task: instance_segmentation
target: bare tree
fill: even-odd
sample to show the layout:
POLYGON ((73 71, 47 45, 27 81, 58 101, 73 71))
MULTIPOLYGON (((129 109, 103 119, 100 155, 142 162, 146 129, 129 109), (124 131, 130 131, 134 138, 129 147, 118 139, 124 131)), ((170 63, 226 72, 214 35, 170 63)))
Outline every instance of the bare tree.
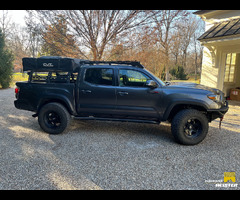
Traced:
POLYGON ((181 19, 181 17, 186 16, 187 16, 188 13, 186 11, 182 10, 164 10, 160 11, 156 11, 160 14, 156 15, 154 15, 155 26, 154 27, 156 31, 155 32, 155 36, 156 42, 159 42, 163 50, 161 51, 164 53, 165 59, 166 78, 167 82, 169 79, 169 54, 170 46, 172 39, 172 32, 175 27, 173 26, 175 25, 177 20, 181 19))
POLYGON ((9 31, 11 24, 11 17, 9 15, 7 10, 1 10, 0 21, 0 26, 4 35, 6 36, 9 32, 9 31))
POLYGON ((67 24, 69 28, 68 31, 75 37, 78 42, 79 49, 79 53, 85 58, 89 58, 89 57, 84 50, 89 49, 91 53, 93 60, 98 60, 102 59, 106 46, 120 37, 124 37, 128 31, 138 26, 143 25, 147 23, 151 20, 154 13, 146 11, 132 10, 59 10, 48 11, 43 10, 36 11, 39 21, 43 26, 41 27, 46 27, 46 26, 54 23, 53 19, 57 16, 61 15, 65 16, 67 20, 67 24))
POLYGON ((198 71, 201 71, 202 62, 203 50, 203 46, 201 46, 200 42, 196 39, 204 32, 205 28, 204 30, 204 25, 200 19, 199 18, 197 25, 198 23, 198 31, 197 29, 193 35, 193 39, 194 53, 194 57, 195 71, 194 69, 195 75, 195 80, 197 80, 197 75, 198 71))
POLYGON ((28 33, 28 43, 29 51, 31 52, 31 56, 33 57, 37 57, 38 53, 39 53, 42 41, 41 29, 39 24, 34 21, 33 12, 29 11, 28 12, 28 16, 25 17, 26 29, 28 33))
POLYGON ((190 15, 187 19, 186 17, 184 21, 183 19, 179 24, 178 32, 180 32, 182 37, 181 43, 182 57, 182 65, 185 69, 186 65, 187 59, 187 54, 188 48, 190 44, 193 39, 193 37, 199 25, 198 20, 194 17, 190 15))
POLYGON ((172 43, 170 49, 174 59, 174 65, 177 65, 179 61, 179 58, 181 49, 182 39, 182 35, 180 31, 175 31, 177 32, 173 33, 172 38, 172 43))
POLYGON ((197 25, 191 17, 186 17, 190 15, 188 11, 182 10, 153 10, 149 11, 133 10, 38 10, 36 11, 27 11, 32 14, 29 16, 28 29, 31 36, 29 40, 29 48, 32 49, 32 55, 35 56, 36 52, 43 51, 45 43, 52 48, 58 48, 59 55, 65 56, 70 55, 71 46, 75 46, 74 51, 74 57, 96 60, 107 59, 125 59, 138 60, 150 67, 153 73, 160 77, 161 73, 165 68, 166 80, 169 80, 169 68, 173 63, 178 64, 189 65, 192 71, 193 65, 193 58, 187 55, 195 55, 195 66, 199 65, 199 59, 196 57, 200 55, 201 50, 198 46, 198 43, 194 43, 194 39, 197 25), (57 21, 60 17, 64 19, 62 25, 57 21), (34 41, 41 41, 38 45, 34 41), (35 38, 36 34, 40 37, 35 38), (34 49, 34 44, 37 48, 34 49), (60 46, 65 47, 60 49, 60 46))

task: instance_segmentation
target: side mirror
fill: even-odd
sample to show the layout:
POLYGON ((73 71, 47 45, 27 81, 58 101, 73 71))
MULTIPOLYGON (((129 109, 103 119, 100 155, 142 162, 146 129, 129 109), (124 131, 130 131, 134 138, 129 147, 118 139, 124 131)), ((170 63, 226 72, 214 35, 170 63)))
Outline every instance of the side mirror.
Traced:
POLYGON ((166 86, 169 86, 171 83, 167 81, 165 83, 166 86))
POLYGON ((148 80, 146 83, 146 86, 152 88, 157 88, 158 86, 156 82, 152 80, 148 80))

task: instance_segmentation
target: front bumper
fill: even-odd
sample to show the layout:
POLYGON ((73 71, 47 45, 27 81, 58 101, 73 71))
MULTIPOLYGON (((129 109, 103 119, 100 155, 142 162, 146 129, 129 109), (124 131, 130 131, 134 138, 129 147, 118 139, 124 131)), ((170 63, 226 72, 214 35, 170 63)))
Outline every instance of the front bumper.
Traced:
POLYGON ((228 103, 226 100, 224 104, 220 109, 210 109, 206 111, 209 113, 210 117, 210 121, 213 121, 214 119, 221 118, 226 114, 229 108, 228 103))

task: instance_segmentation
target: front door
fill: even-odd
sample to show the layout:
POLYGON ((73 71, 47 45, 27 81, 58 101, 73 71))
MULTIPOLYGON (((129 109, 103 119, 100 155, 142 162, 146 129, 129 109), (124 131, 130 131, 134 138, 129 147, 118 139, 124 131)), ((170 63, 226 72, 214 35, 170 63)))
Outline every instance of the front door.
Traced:
POLYGON ((116 86, 114 86, 115 81, 114 80, 114 72, 112 68, 107 67, 103 67, 95 66, 97 67, 90 66, 92 67, 87 67, 82 70, 81 78, 79 87, 78 92, 79 95, 77 105, 79 115, 87 115, 106 114, 110 114, 115 111, 116 101, 116 96, 115 94, 116 90, 116 86))
POLYGON ((146 86, 146 81, 152 79, 148 75, 140 71, 133 69, 127 69, 119 68, 118 73, 118 86, 116 90, 117 100, 116 113, 125 116, 125 117, 129 116, 129 117, 133 116, 137 117, 158 118, 158 113, 156 109, 157 103, 160 99, 160 95, 157 89, 152 89, 146 86))

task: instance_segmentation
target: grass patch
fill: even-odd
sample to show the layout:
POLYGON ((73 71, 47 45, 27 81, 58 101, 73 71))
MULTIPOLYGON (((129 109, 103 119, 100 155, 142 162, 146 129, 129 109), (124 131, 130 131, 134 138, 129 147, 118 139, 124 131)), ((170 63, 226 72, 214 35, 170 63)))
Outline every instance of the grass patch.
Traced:
POLYGON ((28 75, 25 73, 14 73, 12 77, 12 81, 11 82, 10 87, 14 87, 16 82, 27 81, 28 79, 28 75))
POLYGON ((193 83, 200 84, 200 79, 194 80, 196 79, 189 79, 187 80, 172 80, 169 82, 189 82, 193 83))

